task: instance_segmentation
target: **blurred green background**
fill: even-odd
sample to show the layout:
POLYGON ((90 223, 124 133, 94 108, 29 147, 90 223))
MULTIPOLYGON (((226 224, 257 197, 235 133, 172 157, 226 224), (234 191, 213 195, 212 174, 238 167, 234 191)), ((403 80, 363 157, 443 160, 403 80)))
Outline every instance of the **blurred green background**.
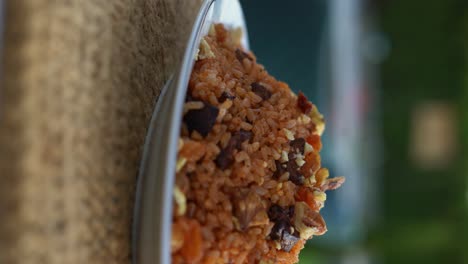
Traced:
POLYGON ((468 0, 391 0, 386 1, 318 0, 288 2, 259 0, 242 1, 248 25, 252 49, 271 74, 289 83, 294 90, 302 90, 319 106, 329 123, 325 138, 324 164, 338 173, 348 177, 347 184, 335 194, 331 194, 324 213, 330 231, 323 237, 313 239, 301 255, 301 263, 468 263, 468 58, 468 0), (355 133, 338 133, 340 120, 347 120, 346 109, 348 96, 355 113, 351 128, 355 133), (341 154, 348 149, 339 145, 350 141, 355 142, 351 146, 354 155, 341 154), (342 166, 339 161, 343 159, 358 166, 342 166), (339 40, 350 40, 349 45, 339 40))

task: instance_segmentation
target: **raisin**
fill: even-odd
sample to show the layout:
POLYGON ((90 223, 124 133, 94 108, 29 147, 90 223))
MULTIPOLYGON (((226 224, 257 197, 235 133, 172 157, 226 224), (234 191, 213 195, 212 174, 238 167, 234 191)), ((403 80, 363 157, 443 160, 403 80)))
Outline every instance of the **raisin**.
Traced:
POLYGON ((257 82, 255 82, 251 84, 252 91, 264 100, 268 100, 271 97, 272 93, 264 86, 257 82))
POLYGON ((196 131, 205 138, 211 130, 215 123, 219 112, 219 110, 217 107, 204 103, 203 102, 204 106, 200 109, 194 109, 187 112, 183 118, 185 122, 190 133, 193 131, 196 131))
POLYGON ((294 206, 290 206, 286 208, 284 208, 276 204, 272 204, 268 211, 268 217, 274 224, 271 231, 269 235, 271 240, 275 240, 280 242, 281 249, 287 252, 289 252, 299 240, 299 233, 295 232, 291 234, 292 225, 291 224, 291 220, 294 214, 294 206))
POLYGON ((290 230, 291 226, 288 220, 278 220, 274 225, 270 233, 270 239, 275 240, 281 240, 283 236, 283 234, 289 230, 290 230))
POLYGON ((305 114, 309 114, 311 112, 312 108, 312 103, 308 101, 308 100, 305 95, 301 92, 299 92, 297 101, 297 105, 301 111, 305 114))
POLYGON ((305 179, 304 175, 300 172, 299 167, 296 162, 294 157, 296 156, 291 153, 289 155, 289 161, 282 163, 276 160, 275 163, 276 167, 276 171, 274 172, 273 177, 276 179, 280 178, 284 173, 288 172, 289 174, 289 180, 293 182, 294 184, 299 185, 303 185, 305 181, 305 179))
POLYGON ((231 100, 235 99, 235 96, 230 94, 227 92, 223 92, 220 97, 219 100, 222 103, 228 99, 231 100))
POLYGON ((280 161, 276 160, 275 159, 276 170, 273 175, 274 178, 277 179, 281 177, 282 175, 288 171, 287 168, 287 163, 281 163, 280 161))
POLYGON ((216 158, 215 162, 218 167, 222 169, 226 169, 233 163, 234 159, 233 155, 235 150, 239 150, 241 147, 242 142, 249 140, 250 140, 253 134, 252 132, 243 130, 240 130, 233 135, 225 148, 223 148, 216 158))
POLYGON ((248 59, 252 61, 253 59, 250 55, 239 49, 236 49, 235 54, 237 59, 242 63, 243 59, 247 58, 248 59))
POLYGON ((274 222, 276 220, 288 218, 288 213, 285 209, 280 206, 276 204, 272 204, 269 209, 268 212, 268 216, 270 220, 274 222))
POLYGON ((291 141, 290 140, 291 152, 293 153, 297 153, 304 154, 305 142, 306 142, 304 138, 298 138, 291 141))
POLYGON ((286 230, 285 230, 280 241, 281 249, 287 252, 289 252, 296 244, 299 240, 299 236, 292 234, 291 234, 286 230))
POLYGON ((290 156, 288 163, 287 168, 289 175, 289 180, 295 184, 298 185, 303 185, 305 181, 305 177, 303 175, 299 170, 299 167, 296 162, 295 159, 290 156))

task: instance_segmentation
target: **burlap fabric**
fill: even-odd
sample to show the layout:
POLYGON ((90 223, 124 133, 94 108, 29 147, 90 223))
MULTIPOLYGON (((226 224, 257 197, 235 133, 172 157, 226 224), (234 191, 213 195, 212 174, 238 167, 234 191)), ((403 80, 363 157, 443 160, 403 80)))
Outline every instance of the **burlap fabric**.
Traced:
POLYGON ((135 184, 145 135, 153 108, 161 88, 175 68, 175 63, 180 58, 201 1, 194 0, 10 0, 6 2, 5 48, 2 63, 4 71, 0 92, 0 263, 129 263, 131 226, 135 184))

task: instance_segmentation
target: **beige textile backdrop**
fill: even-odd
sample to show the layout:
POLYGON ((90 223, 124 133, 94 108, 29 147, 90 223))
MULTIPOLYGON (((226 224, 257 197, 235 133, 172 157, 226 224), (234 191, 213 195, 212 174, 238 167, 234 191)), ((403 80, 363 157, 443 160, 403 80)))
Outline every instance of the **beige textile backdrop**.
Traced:
POLYGON ((0 90, 0 263, 61 263, 129 263, 131 226, 135 187, 142 147, 150 116, 161 88, 172 72, 181 56, 201 0, 6 0, 5 49, 1 63, 4 70, 0 90))

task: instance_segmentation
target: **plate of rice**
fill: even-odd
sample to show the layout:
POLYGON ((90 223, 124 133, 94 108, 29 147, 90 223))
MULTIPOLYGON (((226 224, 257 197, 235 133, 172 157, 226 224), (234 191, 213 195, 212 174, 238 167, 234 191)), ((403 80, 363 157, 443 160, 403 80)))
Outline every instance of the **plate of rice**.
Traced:
POLYGON ((297 263, 299 253, 307 240, 325 233, 328 229, 320 213, 326 200, 326 192, 340 187, 344 181, 343 177, 330 178, 328 169, 321 167, 320 151, 322 147, 321 138, 326 123, 315 105, 301 93, 295 94, 288 85, 271 76, 248 48, 247 30, 238 1, 207 0, 203 4, 191 36, 180 70, 164 88, 155 110, 146 142, 144 160, 139 174, 133 236, 133 263, 262 263, 297 263))

